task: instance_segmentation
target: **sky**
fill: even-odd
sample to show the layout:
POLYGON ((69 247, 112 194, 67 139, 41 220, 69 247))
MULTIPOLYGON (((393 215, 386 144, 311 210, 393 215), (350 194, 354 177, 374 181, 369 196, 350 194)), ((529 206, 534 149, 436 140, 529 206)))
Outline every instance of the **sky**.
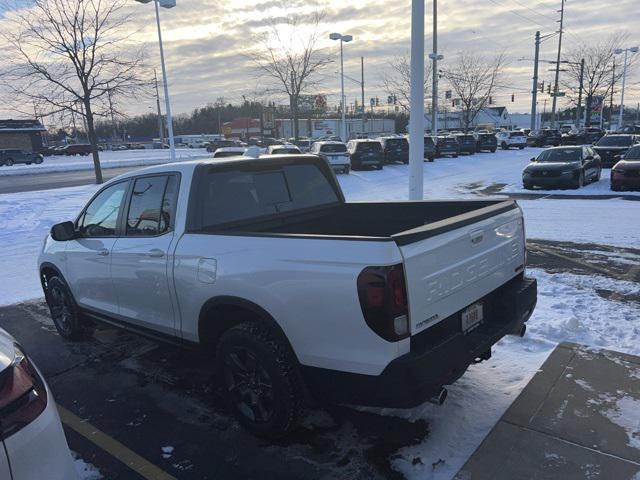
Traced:
MULTIPOLYGON (((382 85, 382 75, 389 70, 389 63, 399 56, 409 54, 411 1, 357 0, 328 0, 321 2, 297 0, 178 0, 174 9, 160 9, 171 101, 174 113, 183 113, 215 101, 220 96, 231 102, 238 102, 243 97, 264 99, 273 98, 264 94, 266 80, 258 75, 248 55, 257 48, 256 35, 263 31, 267 20, 280 18, 292 13, 307 16, 320 9, 326 14, 318 28, 319 46, 337 61, 324 69, 320 85, 310 93, 326 94, 331 104, 339 100, 339 44, 328 39, 329 33, 336 32, 353 35, 354 39, 344 47, 345 74, 355 78, 360 78, 360 56, 365 58, 365 97, 386 97, 382 85)), ((489 58, 503 52, 508 62, 500 83, 511 87, 502 89, 493 97, 496 105, 506 105, 511 112, 527 112, 530 108, 530 95, 535 31, 540 30, 542 35, 554 32, 558 27, 560 0, 441 0, 438 4, 438 52, 444 55, 443 68, 463 51, 481 54, 489 58)), ((639 9, 638 0, 568 0, 565 5, 565 33, 563 40, 563 52, 579 49, 581 44, 600 40, 615 32, 629 32, 628 46, 640 45, 640 33, 637 28, 639 9)), ((153 5, 131 1, 129 7, 134 15, 130 26, 133 40, 144 45, 148 55, 148 63, 160 72, 157 36, 153 5)), ((632 106, 640 101, 640 67, 629 72, 625 103, 632 106)), ((154 106, 154 98, 121 103, 129 114, 149 113, 154 106)), ((556 35, 541 45, 540 59, 555 59, 558 40, 556 35)), ((431 51, 432 2, 427 0, 425 23, 426 55, 431 51)), ((345 85, 348 102, 360 97, 360 85, 346 79, 345 85)), ((548 85, 553 76, 549 65, 540 64, 540 78, 548 85)), ((549 96, 540 95, 540 110, 543 100, 549 96)), ((0 7, 0 27, 4 8, 0 7)), ((30 0, 19 0, 24 5, 30 0)))

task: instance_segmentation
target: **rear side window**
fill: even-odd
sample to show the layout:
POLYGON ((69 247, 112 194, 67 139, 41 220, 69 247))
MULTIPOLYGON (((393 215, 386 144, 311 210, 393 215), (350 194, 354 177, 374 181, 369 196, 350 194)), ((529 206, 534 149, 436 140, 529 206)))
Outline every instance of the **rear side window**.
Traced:
POLYGON ((404 138, 398 138, 396 139, 390 139, 386 140, 386 146, 390 148, 403 147, 408 147, 408 141, 404 138))
POLYGON ((323 153, 343 153, 347 151, 346 145, 342 144, 326 144, 321 147, 320 150, 323 153))
POLYGON ((77 222, 77 227, 82 237, 106 237, 115 235, 116 227, 121 204, 129 183, 125 181, 108 187, 101 191, 89 204, 77 222))
POLYGON ((356 150, 359 152, 377 152, 381 151, 381 144, 378 142, 358 142, 356 145, 356 150))
POLYGON ((152 177, 143 177, 135 180, 128 211, 126 225, 126 236, 150 236, 162 234, 169 230, 172 224, 171 214, 173 214, 177 191, 177 180, 175 176, 156 176, 152 177))
POLYGON ((192 202, 191 207, 198 209, 197 221, 204 230, 218 225, 257 218, 267 215, 335 203, 340 200, 330 180, 320 168, 313 164, 299 164, 297 165, 286 165, 262 170, 250 171, 243 169, 236 169, 221 171, 211 170, 200 182, 197 198, 192 202))

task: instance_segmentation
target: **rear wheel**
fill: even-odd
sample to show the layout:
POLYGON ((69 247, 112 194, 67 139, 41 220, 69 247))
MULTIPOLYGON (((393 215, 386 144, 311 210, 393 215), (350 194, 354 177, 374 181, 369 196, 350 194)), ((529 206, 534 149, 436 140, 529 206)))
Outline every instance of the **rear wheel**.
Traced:
POLYGON ((452 156, 453 158, 457 158, 458 156, 458 154, 453 154, 452 156))
POLYGON ((574 189, 579 189, 583 187, 585 179, 583 170, 581 171, 573 186, 574 189))
POLYGON ((507 150, 508 148, 508 144, 507 146, 506 142, 502 142, 501 144, 501 148, 504 150, 507 150))
POLYGON ((43 161, 43 159, 39 157, 37 159, 36 157, 35 163, 37 164, 41 164, 43 161))
POLYGON ((492 148, 490 149, 491 153, 495 153, 497 149, 498 148, 493 147, 495 148, 492 148))
POLYGON ((13 159, 10 158, 6 160, 5 163, 6 166, 13 166, 14 164, 14 163, 13 159))
POLYGON ((524 146, 519 146, 520 151, 521 150, 525 148, 524 146))
POLYGON ((302 381, 296 366, 295 360, 287 347, 277 340, 267 328, 256 322, 248 322, 236 326, 227 331, 221 338, 217 348, 217 355, 224 388, 225 399, 243 425, 257 435, 270 438, 282 437, 297 427, 304 412, 304 391, 302 381))
POLYGON ((45 298, 49 308, 53 322, 59 334, 64 338, 71 340, 79 340, 84 339, 91 335, 93 331, 93 326, 81 316, 80 312, 67 285, 61 277, 57 276, 52 276, 47 281, 45 298))
POLYGON ((525 189, 529 190, 533 189, 533 184, 529 183, 523 183, 524 190, 525 189))

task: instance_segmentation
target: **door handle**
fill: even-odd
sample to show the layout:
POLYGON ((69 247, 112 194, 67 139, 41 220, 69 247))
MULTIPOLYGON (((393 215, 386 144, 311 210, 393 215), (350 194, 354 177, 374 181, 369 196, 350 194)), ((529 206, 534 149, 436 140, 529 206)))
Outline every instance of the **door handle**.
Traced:
POLYGON ((164 255, 164 251, 159 249, 152 249, 146 253, 148 257, 157 258, 162 258, 164 255))
POLYGON ((109 250, 105 248, 101 248, 103 249, 99 249, 96 253, 101 256, 108 256, 109 254, 109 250))

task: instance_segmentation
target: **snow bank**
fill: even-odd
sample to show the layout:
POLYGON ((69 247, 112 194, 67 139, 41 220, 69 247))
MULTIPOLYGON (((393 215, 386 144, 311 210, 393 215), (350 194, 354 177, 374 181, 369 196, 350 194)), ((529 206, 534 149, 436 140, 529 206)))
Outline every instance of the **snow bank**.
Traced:
MULTIPOLYGON (((91 156, 47 156, 41 165, 17 165, 0 169, 0 178, 18 175, 30 175, 46 173, 70 171, 93 170, 93 161, 91 156)), ((170 162, 169 150, 159 150, 144 150, 110 151, 100 152, 101 166, 105 169, 132 166, 145 166, 170 162)), ((211 157, 211 154, 201 149, 176 149, 176 160, 181 161, 211 157)))

